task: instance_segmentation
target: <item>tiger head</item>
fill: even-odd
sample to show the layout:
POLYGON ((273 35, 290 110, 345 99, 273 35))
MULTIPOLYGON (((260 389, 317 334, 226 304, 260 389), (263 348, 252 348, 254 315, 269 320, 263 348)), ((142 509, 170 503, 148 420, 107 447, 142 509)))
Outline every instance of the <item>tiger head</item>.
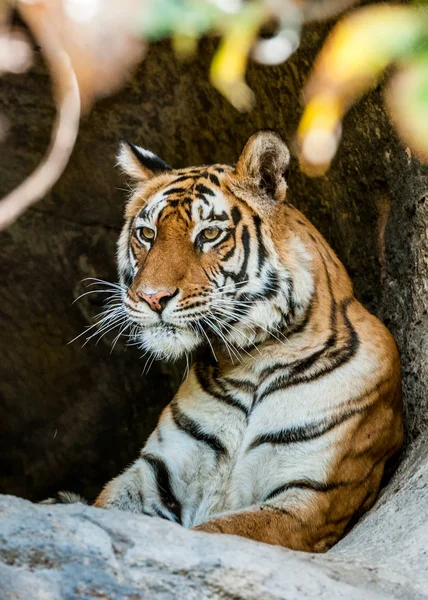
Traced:
POLYGON ((119 164, 136 184, 126 210, 126 220, 118 244, 118 259, 121 293, 121 309, 125 312, 133 336, 142 347, 160 357, 175 358, 207 343, 214 352, 219 343, 232 354, 237 349, 250 348, 301 317, 312 292, 312 284, 308 268, 295 279, 296 270, 302 271, 302 263, 309 260, 302 245, 284 221, 284 211, 287 186, 285 177, 289 162, 289 150, 279 135, 270 131, 260 131, 249 138, 235 166, 219 164, 174 170, 152 153, 128 142, 122 142, 118 157, 119 164))

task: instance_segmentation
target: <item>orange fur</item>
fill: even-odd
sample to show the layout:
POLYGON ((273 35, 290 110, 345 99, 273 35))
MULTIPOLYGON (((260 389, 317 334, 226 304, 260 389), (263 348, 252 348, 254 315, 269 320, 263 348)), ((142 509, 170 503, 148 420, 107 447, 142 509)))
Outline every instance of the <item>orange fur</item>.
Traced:
MULTIPOLYGON (((136 307, 138 301, 137 292, 144 286, 157 290, 169 291, 180 290, 183 310, 192 305, 193 299, 211 286, 210 274, 222 257, 230 253, 234 240, 229 238, 219 252, 197 252, 188 232, 193 225, 181 217, 182 205, 177 201, 166 208, 157 229, 156 241, 150 249, 133 234, 132 222, 155 195, 171 186, 179 178, 182 192, 192 202, 196 196, 195 181, 217 180, 216 191, 227 201, 229 208, 238 207, 242 218, 240 225, 253 233, 255 218, 260 218, 263 237, 296 283, 306 268, 315 285, 310 304, 297 315, 287 343, 279 344, 276 336, 266 338, 255 348, 247 347, 242 367, 236 367, 218 340, 211 340, 218 362, 215 368, 207 363, 203 368, 209 385, 218 390, 248 373, 256 390, 261 390, 269 370, 257 370, 258 361, 284 361, 285 365, 301 360, 306 379, 293 384, 297 394, 300 385, 312 386, 319 414, 329 415, 331 397, 343 390, 343 402, 337 408, 337 422, 322 421, 332 456, 319 471, 323 481, 314 481, 310 474, 285 483, 281 491, 255 503, 238 509, 223 498, 220 512, 194 527, 200 531, 233 534, 298 550, 321 552, 328 550, 375 501, 386 466, 398 453, 403 439, 403 426, 400 361, 394 339, 378 319, 368 313, 354 297, 352 285, 344 267, 323 237, 305 217, 285 201, 286 187, 281 171, 288 160, 287 148, 271 134, 265 134, 246 146, 236 168, 223 165, 167 171, 147 178, 147 170, 125 212, 130 230, 130 241, 138 266, 127 295, 136 307), (318 392, 318 372, 335 373, 334 358, 339 351, 345 352, 349 345, 348 379, 334 378, 331 390, 318 392), (358 338, 358 354, 353 353, 353 336, 358 338)), ((190 436, 189 416, 199 411, 203 418, 198 426, 204 433, 208 426, 202 406, 212 407, 214 392, 205 396, 192 371, 173 401, 165 410, 140 459, 130 469, 107 485, 94 504, 100 507, 118 506, 134 510, 137 501, 122 499, 125 489, 129 497, 135 494, 148 462, 159 480, 163 467, 172 476, 163 452, 166 437, 183 430, 190 436)), ((230 426, 231 418, 222 416, 218 408, 219 424, 213 423, 208 433, 215 441, 230 426)), ((245 427, 240 420, 236 430, 239 439, 245 440, 245 427)), ((239 454, 240 448, 225 476, 230 477, 239 454)), ((192 431, 201 448, 208 443, 192 431)), ((251 410, 247 416, 247 427, 251 419, 251 410)), ((210 477, 218 477, 214 467, 210 477)), ((314 463, 323 457, 313 455, 314 463)))

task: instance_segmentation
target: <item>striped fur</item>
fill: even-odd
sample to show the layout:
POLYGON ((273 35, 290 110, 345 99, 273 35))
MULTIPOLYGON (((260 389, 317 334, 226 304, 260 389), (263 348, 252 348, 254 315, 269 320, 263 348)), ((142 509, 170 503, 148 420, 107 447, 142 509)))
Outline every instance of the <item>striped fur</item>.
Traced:
POLYGON ((114 507, 168 519, 203 531, 228 533, 304 551, 325 551, 339 540, 360 515, 373 506, 387 462, 399 451, 403 436, 400 364, 394 340, 384 326, 355 299, 347 272, 325 240, 298 210, 287 203, 285 176, 290 154, 278 135, 263 130, 249 139, 236 166, 216 165, 174 170, 150 153, 123 143, 119 163, 137 182, 126 212, 126 222, 117 247, 123 308, 133 327, 133 337, 146 350, 169 359, 194 351, 194 364, 173 401, 164 409, 157 427, 132 466, 106 485, 95 506, 114 507), (160 290, 170 295, 161 314, 153 310, 137 293, 155 294, 160 290), (205 240, 203 230, 214 227, 221 231, 213 242, 205 240), (155 231, 154 239, 146 240, 142 235, 143 226, 155 231))

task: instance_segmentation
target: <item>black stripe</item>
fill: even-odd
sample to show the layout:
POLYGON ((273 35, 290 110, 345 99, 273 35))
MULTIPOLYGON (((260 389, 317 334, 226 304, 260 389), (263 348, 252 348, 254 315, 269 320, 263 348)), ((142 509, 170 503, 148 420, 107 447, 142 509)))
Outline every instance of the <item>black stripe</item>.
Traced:
POLYGON ((215 194, 213 190, 203 184, 197 184, 195 187, 196 191, 203 195, 207 195, 214 196, 215 194))
MULTIPOLYGON (((187 196, 181 201, 180 207, 181 211, 180 210, 180 215, 184 220, 187 226, 188 226, 192 223, 192 219, 191 215, 193 199, 191 197, 187 196)), ((172 214, 176 219, 176 216, 173 212, 172 214)))
POLYGON ((323 264, 323 268, 331 301, 330 318, 330 327, 332 332, 329 339, 332 339, 334 344, 336 340, 337 330, 336 332, 337 320, 337 304, 333 292, 331 279, 327 267, 325 259, 322 253, 319 250, 319 255, 323 264))
POLYGON ((162 459, 150 453, 143 452, 140 457, 147 462, 151 467, 155 475, 159 497, 163 505, 175 516, 178 523, 181 523, 181 505, 174 493, 171 486, 171 481, 169 469, 162 459))
POLYGON ((187 188, 175 187, 174 188, 170 188, 165 191, 164 191, 163 195, 167 197, 170 195, 175 194, 182 194, 186 192, 187 190, 187 188))
POLYGON ((299 443, 312 440, 322 436, 350 419, 356 415, 363 412, 366 409, 359 407, 341 414, 338 416, 318 422, 305 425, 262 434, 255 438, 248 448, 249 451, 263 444, 267 443, 275 445, 284 444, 299 443))
POLYGON ((234 225, 236 226, 242 218, 242 216, 241 212, 238 207, 234 206, 232 209, 231 214, 234 225))
POLYGON ((261 227, 261 221, 260 217, 256 215, 253 218, 258 244, 258 275, 260 275, 264 262, 265 262, 267 253, 264 244, 262 236, 261 227))
POLYGON ((342 301, 341 312, 344 323, 348 333, 348 337, 344 345, 335 348, 336 334, 332 333, 321 349, 315 352, 307 358, 295 361, 289 364, 274 365, 265 371, 266 376, 273 373, 276 369, 286 369, 286 373, 278 377, 269 385, 265 389, 256 399, 256 404, 260 402, 266 397, 276 391, 288 388, 295 385, 312 382, 330 373, 349 361, 357 352, 359 345, 359 338, 347 315, 347 309, 349 305, 354 299, 349 298, 342 301), (325 361, 315 373, 307 376, 306 372, 318 361, 324 357, 325 361))
MULTIPOLYGON (((253 294, 245 292, 235 296, 235 301, 244 303, 237 308, 230 309, 236 316, 227 318, 221 317, 224 322, 229 325, 233 325, 239 322, 249 313, 253 306, 257 301, 268 300, 276 296, 277 292, 280 288, 278 274, 273 271, 268 273, 268 282, 269 288, 253 294)), ((220 267, 221 273, 226 277, 231 277, 234 281, 237 280, 237 276, 230 272, 220 267)), ((280 363, 278 366, 284 367, 284 363, 280 363)))
POLYGON ((244 253, 244 259, 240 270, 238 274, 231 278, 236 282, 240 282, 244 281, 247 277, 247 268, 249 259, 250 249, 250 237, 248 227, 244 224, 242 231, 241 238, 241 242, 243 247, 244 253))
POLYGON ((142 491, 139 489, 137 492, 138 499, 142 510, 144 509, 144 497, 142 491))
POLYGON ((265 299, 270 300, 276 297, 277 294, 280 289, 280 285, 279 276, 277 271, 269 270, 267 276, 266 289, 260 292, 255 299, 265 299))
POLYGON ((220 186, 220 182, 218 178, 215 174, 211 173, 210 172, 209 177, 210 181, 215 184, 215 185, 220 186))
POLYGON ((179 177, 172 182, 174 184, 189 180, 190 179, 195 179, 195 175, 191 174, 187 174, 189 175, 183 175, 179 177))
POLYGON ((314 297, 311 297, 310 301, 305 310, 305 312, 302 320, 297 322, 293 325, 286 327, 284 333, 289 337, 296 334, 301 333, 306 327, 311 317, 313 308, 314 301, 314 297))
MULTIPOLYGON (((244 257, 242 265, 239 272, 237 274, 221 267, 218 268, 224 277, 230 277, 235 283, 239 283, 247 279, 247 268, 249 259, 250 251, 250 237, 248 228, 245 224, 242 229, 241 240, 242 245, 244 252, 244 257)), ((228 259, 232 249, 228 251, 228 252, 222 260, 224 261, 228 259)), ((235 246, 232 248, 234 252, 236 245, 236 239, 235 241, 235 246)))
POLYGON ((133 234, 133 229, 135 221, 135 216, 131 218, 129 223, 128 238, 128 244, 129 246, 131 242, 131 238, 133 234))
POLYGON ((128 501, 130 507, 132 507, 134 503, 134 499, 129 489, 126 489, 126 494, 128 501))
POLYGON ((250 381, 246 380, 237 379, 230 377, 225 377, 225 381, 230 385, 238 389, 248 393, 253 393, 256 391, 257 387, 255 384, 250 381))
MULTIPOLYGON (((312 314, 314 299, 314 297, 312 297, 307 307, 302 321, 291 327, 285 327, 284 332, 287 337, 299 333, 304 330, 308 323, 312 314)), ((260 375, 259 382, 261 384, 272 375, 272 374, 281 369, 287 368, 293 364, 288 363, 281 361, 283 362, 278 362, 263 370, 260 375)))
MULTIPOLYGON (((369 487, 363 499, 362 500, 353 512, 335 519, 331 519, 326 522, 326 525, 333 524, 338 524, 343 521, 347 520, 348 521, 352 518, 351 524, 347 528, 348 532, 350 529, 368 508, 363 508, 370 496, 374 496, 372 500, 373 503, 379 491, 379 488, 375 488, 369 487)), ((377 466, 383 461, 387 460, 386 457, 389 452, 386 452, 372 464, 364 477, 358 481, 339 484, 342 485, 353 485, 354 487, 358 487, 364 484, 372 475, 377 466)))
POLYGON ((208 172, 205 170, 211 166, 212 165, 202 165, 195 167, 186 169, 186 172, 200 176, 208 172))
POLYGON ((246 303, 246 305, 253 304, 258 301, 265 300, 270 300, 276 297, 277 293, 280 289, 279 276, 277 272, 269 270, 267 274, 267 280, 264 285, 267 286, 259 292, 255 293, 251 293, 245 292, 241 294, 237 295, 236 300, 241 301, 246 303))
POLYGON ((156 436, 159 444, 161 445, 163 442, 163 438, 160 427, 159 425, 156 429, 156 436))
POLYGON ((284 319, 289 322, 293 322, 295 318, 295 314, 297 306, 294 300, 294 282, 289 273, 288 272, 287 283, 288 288, 287 291, 287 302, 288 310, 286 314, 284 315, 284 319))
POLYGON ((169 203, 162 207, 157 216, 157 219, 158 223, 159 223, 166 220, 167 218, 172 216, 173 214, 175 217, 175 212, 170 210, 167 210, 171 208, 171 204, 169 203))
MULTIPOLYGON (((135 234, 134 233, 132 237, 134 243, 137 243, 138 248, 140 251, 143 247, 141 243, 139 241, 135 234)), ((136 254, 134 250, 133 244, 131 242, 130 248, 131 254, 134 261, 137 262, 137 259, 136 254)))
MULTIPOLYGON (((223 394, 214 389, 213 383, 208 374, 206 365, 202 363, 197 363, 195 366, 195 373, 198 383, 204 392, 205 392, 217 400, 237 409, 244 413, 247 418, 249 411, 244 405, 229 394, 221 387, 223 394)), ((217 386, 220 382, 216 380, 217 386)))
POLYGON ((157 516, 161 518, 166 520, 170 520, 169 517, 167 517, 153 502, 152 507, 152 508, 156 515, 157 516))
POLYGON ((231 258, 234 254, 236 250, 236 231, 232 229, 231 234, 231 235, 233 239, 233 245, 221 259, 224 263, 225 262, 231 258))
MULTIPOLYGON (((131 286, 134 278, 133 274, 130 270, 126 270, 126 271, 122 273, 123 278, 125 286, 128 288, 131 286)), ((131 247, 132 253, 133 251, 131 247)))
MULTIPOLYGON (((309 490, 322 493, 328 492, 332 490, 347 484, 348 483, 324 483, 309 479, 302 480, 298 480, 289 482, 276 488, 268 495, 264 501, 268 501, 284 492, 290 489, 300 489, 309 490)), ((353 484, 352 480, 349 484, 353 484)))
POLYGON ((215 452, 217 459, 219 459, 221 455, 227 455, 227 450, 217 436, 205 432, 201 430, 201 426, 195 421, 181 411, 177 403, 173 401, 171 404, 172 415, 175 425, 186 434, 207 445, 215 452))

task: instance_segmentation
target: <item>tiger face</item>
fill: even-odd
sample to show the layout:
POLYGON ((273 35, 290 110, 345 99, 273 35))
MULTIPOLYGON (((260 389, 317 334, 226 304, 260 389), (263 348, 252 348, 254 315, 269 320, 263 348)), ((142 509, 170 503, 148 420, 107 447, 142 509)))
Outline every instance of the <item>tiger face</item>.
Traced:
POLYGON ((237 349, 252 347, 276 331, 291 312, 295 313, 296 307, 291 305, 292 293, 290 271, 285 268, 274 239, 275 220, 286 195, 285 173, 289 162, 289 152, 281 138, 273 132, 263 130, 253 135, 246 144, 236 166, 220 164, 177 170, 172 169, 152 153, 123 141, 119 153, 119 164, 137 183, 126 210, 126 220, 118 245, 118 260, 123 310, 132 325, 132 334, 142 348, 164 358, 176 358, 207 343, 214 353, 219 343, 233 356, 237 349))

